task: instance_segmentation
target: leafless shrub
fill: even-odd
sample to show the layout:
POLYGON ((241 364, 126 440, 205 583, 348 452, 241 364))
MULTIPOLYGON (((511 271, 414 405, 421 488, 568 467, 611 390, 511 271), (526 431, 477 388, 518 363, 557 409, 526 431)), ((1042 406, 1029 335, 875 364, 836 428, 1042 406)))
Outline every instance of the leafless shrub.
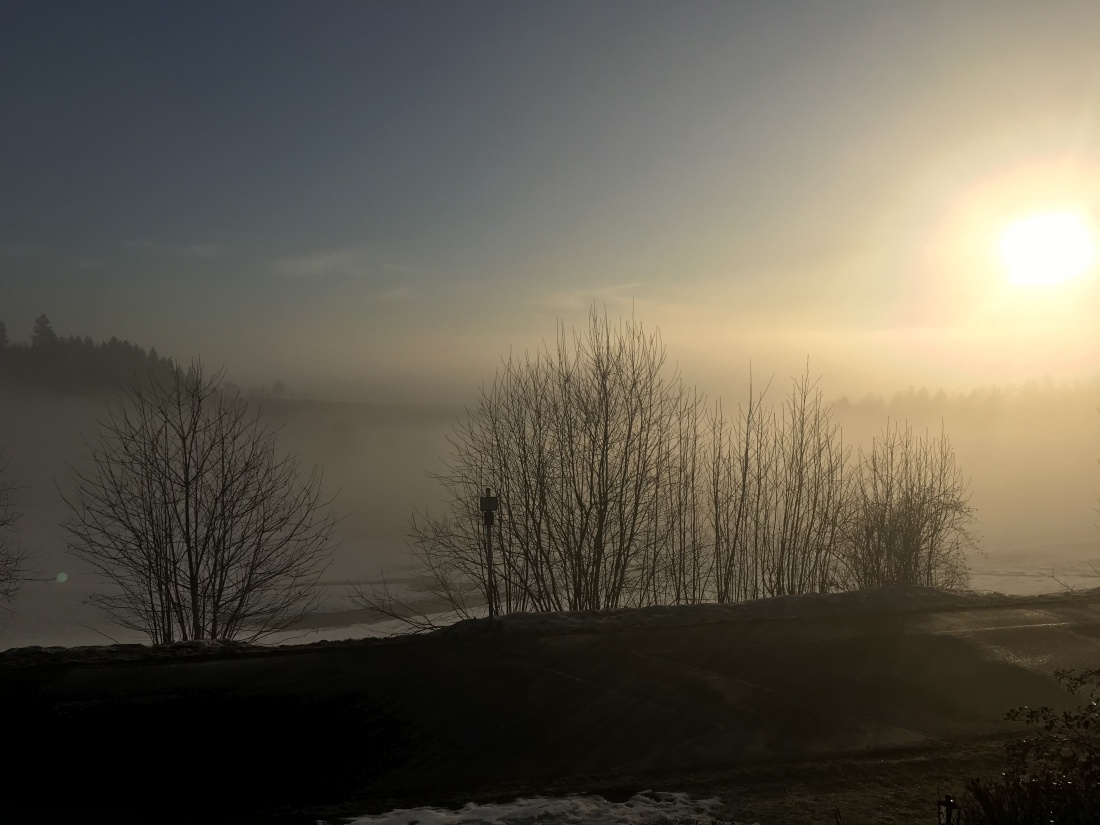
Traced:
POLYGON ((761 597, 761 567, 754 540, 758 533, 754 530, 770 471, 765 451, 774 417, 763 405, 768 386, 759 394, 754 394, 751 376, 747 404, 739 409, 737 418, 731 422, 724 417, 721 402, 717 403, 709 418, 709 443, 704 508, 712 537, 713 569, 716 602, 727 603, 761 597))
POLYGON ((70 537, 70 549, 119 586, 119 594, 97 596, 96 601, 120 625, 147 633, 153 643, 201 639, 255 640, 284 628, 303 617, 317 603, 315 585, 328 560, 333 521, 320 492, 320 473, 316 469, 302 481, 297 458, 277 455, 275 433, 263 427, 258 410, 220 391, 223 369, 207 377, 199 361, 186 370, 177 367, 168 382, 154 381, 131 389, 100 425, 98 442, 88 445, 89 470, 75 473, 77 489, 68 503, 70 515, 63 525, 70 537))
MULTIPOLYGON (((446 604, 451 615, 470 618, 491 602, 494 614, 734 601, 890 583, 873 579, 853 542, 860 535, 852 520, 871 518, 876 490, 864 474, 905 444, 878 443, 857 467, 854 487, 842 433, 809 370, 795 380, 779 406, 765 405, 766 390, 750 396, 732 420, 666 368, 663 342, 633 320, 614 326, 593 310, 586 328, 568 337, 560 324, 555 347, 508 359, 453 432, 447 470, 435 476, 447 493, 443 515, 414 513, 408 532, 409 548, 432 602, 446 604), (501 502, 492 529, 493 559, 490 571, 479 497, 490 487, 501 502)), ((963 529, 969 509, 927 509, 918 557, 921 571, 939 584, 959 582, 958 551, 969 535, 963 529)), ((947 446, 904 463, 910 500, 927 503, 932 496, 951 502, 953 454, 947 446)), ((412 607, 384 589, 369 592, 357 585, 353 591, 363 605, 406 620, 412 607)), ((419 627, 433 624, 421 616, 419 627)))
POLYGON ((764 406, 765 392, 750 396, 735 422, 725 422, 719 408, 711 419, 711 447, 706 505, 713 537, 716 600, 723 603, 770 596, 825 591, 834 587, 833 563, 839 546, 846 501, 845 468, 848 453, 820 390, 808 372, 794 380, 780 410, 764 406))
POLYGON ((839 545, 841 523, 846 499, 845 468, 847 457, 840 428, 832 419, 830 407, 825 404, 820 388, 807 372, 794 380, 772 432, 772 438, 766 464, 774 475, 756 510, 754 529, 754 553, 761 558, 762 593, 767 596, 824 592, 832 585, 831 565, 839 545))
POLYGON ((853 473, 852 508, 846 524, 844 549, 840 567, 843 582, 852 589, 891 584, 905 584, 954 588, 964 587, 969 579, 964 552, 978 543, 973 528, 974 510, 969 504, 968 484, 956 462, 955 453, 945 432, 936 437, 915 434, 909 425, 902 426, 890 423, 874 441, 868 454, 861 451, 853 473))
MULTIPOLYGON (((704 598, 709 558, 694 502, 699 469, 699 425, 703 399, 683 386, 677 374, 664 371, 665 353, 661 339, 632 320, 615 326, 593 311, 586 329, 570 336, 559 326, 555 347, 507 360, 449 439, 452 449, 447 471, 436 477, 449 495, 444 515, 415 514, 409 528, 409 548, 429 582, 432 595, 448 601, 460 616, 492 598, 501 612, 595 609, 704 598), (489 487, 499 496, 500 510, 493 529, 495 593, 490 591, 478 497, 489 487)), ((359 592, 365 603, 382 610, 386 599, 359 592)))
POLYGON ((15 506, 15 493, 19 488, 15 481, 5 477, 9 462, 5 460, 3 450, 0 448, 0 608, 8 609, 20 587, 26 579, 28 557, 19 541, 17 524, 22 514, 15 506))

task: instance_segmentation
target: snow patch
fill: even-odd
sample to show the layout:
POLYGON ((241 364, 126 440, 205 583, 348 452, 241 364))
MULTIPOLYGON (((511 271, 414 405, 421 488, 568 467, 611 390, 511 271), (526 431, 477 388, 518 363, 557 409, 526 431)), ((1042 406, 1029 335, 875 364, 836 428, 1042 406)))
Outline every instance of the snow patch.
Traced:
POLYGON ((355 818, 348 825, 658 825, 668 820, 692 821, 705 825, 715 822, 714 812, 721 805, 719 798, 695 799, 684 793, 642 791, 624 802, 611 802, 599 796, 573 795, 562 797, 543 797, 519 798, 510 803, 469 803, 458 810, 426 807, 394 810, 383 814, 355 818))

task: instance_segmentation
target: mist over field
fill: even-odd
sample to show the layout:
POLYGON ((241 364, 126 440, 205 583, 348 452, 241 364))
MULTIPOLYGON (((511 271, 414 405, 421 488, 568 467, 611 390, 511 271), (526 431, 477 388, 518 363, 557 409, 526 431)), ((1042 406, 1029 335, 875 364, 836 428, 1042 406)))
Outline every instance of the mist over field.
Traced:
MULTIPOLYGON (((1100 582, 1100 518, 1095 510, 1100 482, 1100 384, 1046 382, 952 394, 912 388, 889 395, 832 398, 833 414, 850 449, 866 448, 888 422, 908 421, 916 430, 949 435, 959 463, 969 480, 982 552, 969 554, 973 587, 1014 592, 1042 592, 1090 585, 1094 573, 1100 582)), ((442 471, 450 449, 446 439, 477 393, 474 385, 467 396, 450 404, 395 400, 375 402, 282 398, 252 399, 267 423, 278 430, 279 449, 299 456, 306 471, 315 464, 324 468, 323 486, 340 521, 335 531, 339 547, 324 578, 330 599, 321 610, 347 609, 345 581, 410 575, 405 532, 413 509, 441 512, 443 491, 429 474, 442 471)), ((63 622, 34 637, 33 618, 47 616, 52 602, 108 633, 113 632, 93 608, 75 606, 99 578, 68 553, 60 523, 68 515, 61 496, 71 493, 70 467, 81 467, 85 438, 95 438, 97 422, 118 399, 117 394, 50 394, 9 390, 0 409, 0 431, 20 434, 8 447, 11 477, 23 485, 16 500, 23 513, 20 540, 33 553, 37 576, 48 580, 63 572, 74 578, 69 585, 54 583, 30 584, 15 608, 18 627, 5 646, 22 642, 63 643, 75 637, 89 642, 96 637, 63 622)), ((786 390, 786 376, 775 375, 767 399, 778 402, 786 390)), ((726 408, 747 398, 747 383, 739 397, 721 399, 726 408)), ((820 385, 828 394, 828 376, 820 376, 820 385)), ((755 377, 757 392, 768 378, 755 377)))
POLYGON ((868 822, 959 824, 1100 821, 1100 50, 1097 0, 846 0, 236 1, 0 0, 0 704, 31 727, 1 771, 0 821, 188 825, 353 822, 365 825, 713 825, 868 822))

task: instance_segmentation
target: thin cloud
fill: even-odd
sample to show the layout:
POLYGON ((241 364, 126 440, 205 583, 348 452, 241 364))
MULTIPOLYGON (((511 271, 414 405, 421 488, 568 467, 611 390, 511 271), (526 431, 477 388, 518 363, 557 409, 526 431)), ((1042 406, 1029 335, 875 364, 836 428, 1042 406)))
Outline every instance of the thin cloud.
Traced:
POLYGON ((285 276, 298 278, 361 277, 377 272, 377 265, 368 253, 360 249, 351 248, 325 251, 278 261, 275 265, 276 271, 285 276))
POLYGON ((361 247, 349 247, 323 251, 281 260, 275 263, 275 270, 281 275, 297 278, 329 278, 333 277, 354 278, 376 276, 380 274, 401 275, 422 274, 423 271, 415 267, 391 261, 380 261, 378 253, 361 247))
POLYGON ((551 309, 574 312, 583 310, 593 305, 623 308, 629 308, 634 301, 634 291, 643 285, 641 281, 594 288, 582 288, 560 291, 542 291, 533 296, 529 303, 535 306, 551 309))

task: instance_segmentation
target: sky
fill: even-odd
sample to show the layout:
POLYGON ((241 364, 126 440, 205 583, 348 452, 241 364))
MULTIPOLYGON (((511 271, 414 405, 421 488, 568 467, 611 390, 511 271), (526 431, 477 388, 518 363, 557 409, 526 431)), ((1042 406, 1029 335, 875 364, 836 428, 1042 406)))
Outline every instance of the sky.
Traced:
POLYGON ((1092 232, 1100 220, 1100 7, 1096 2, 569 2, 56 2, 0 0, 0 316, 13 340, 27 340, 35 316, 46 312, 58 333, 124 338, 172 357, 227 364, 231 379, 245 385, 282 379, 293 389, 340 397, 398 396, 451 401, 491 375, 502 356, 554 337, 557 322, 582 325, 591 304, 661 329, 669 354, 691 382, 714 387, 754 369, 798 372, 808 358, 836 395, 918 386, 964 388, 1043 377, 1095 377, 1100 367, 1097 267, 1063 284, 1013 285, 998 254, 1000 234, 1017 219, 1052 212, 1074 215, 1092 232))

